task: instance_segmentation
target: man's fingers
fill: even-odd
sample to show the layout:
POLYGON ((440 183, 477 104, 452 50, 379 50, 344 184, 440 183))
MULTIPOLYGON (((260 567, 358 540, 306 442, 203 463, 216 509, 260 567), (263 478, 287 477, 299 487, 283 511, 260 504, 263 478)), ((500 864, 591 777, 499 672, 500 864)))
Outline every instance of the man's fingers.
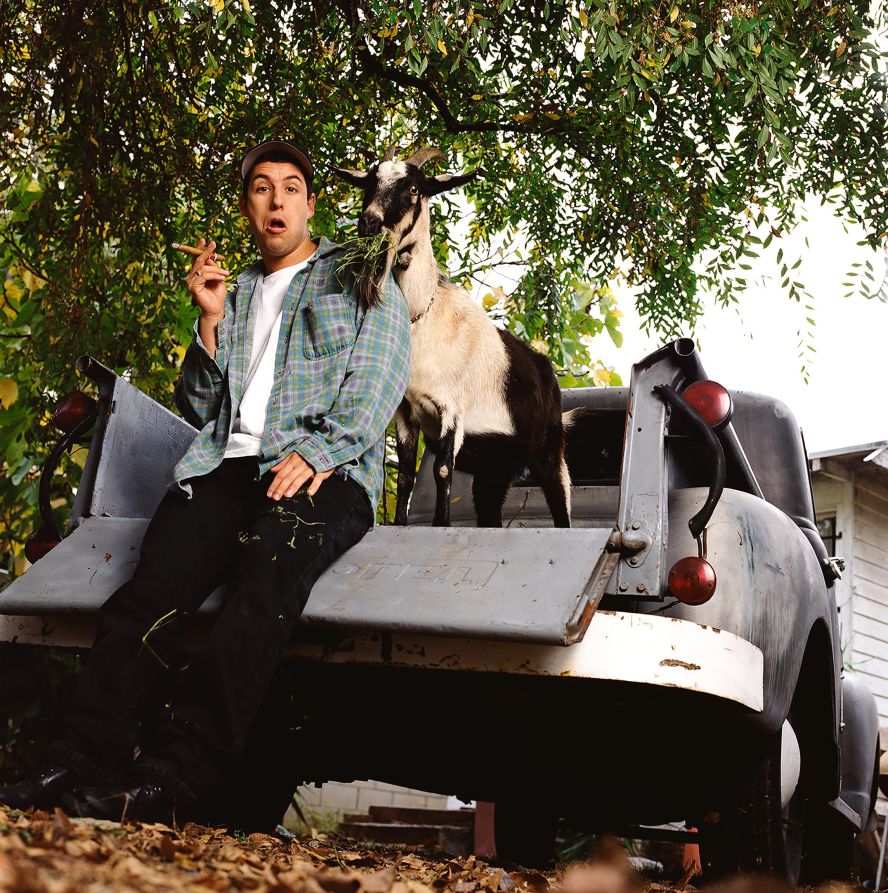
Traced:
POLYGON ((274 499, 279 499, 283 496, 289 496, 296 492, 302 484, 312 476, 313 472, 310 466, 301 459, 297 462, 290 457, 280 464, 282 468, 276 473, 276 477, 269 488, 267 495, 274 499))
POLYGON ((288 497, 294 495, 307 480, 309 480, 313 473, 308 467, 295 473, 287 474, 285 471, 279 474, 269 489, 268 494, 272 499, 278 500, 284 496, 288 497))
POLYGON ((309 473, 303 477, 301 476, 287 488, 284 493, 284 497, 289 498, 296 494, 313 475, 309 473))
POLYGON ((310 496, 314 496, 317 492, 321 485, 333 472, 332 470, 325 472, 319 473, 315 475, 308 489, 307 494, 310 496))
POLYGON ((276 472, 288 469, 296 466, 294 462, 294 454, 287 456, 279 461, 269 469, 273 472, 276 472))
POLYGON ((298 453, 292 453, 269 469, 276 475, 267 492, 268 497, 277 500, 283 497, 289 497, 293 495, 308 481, 315 475, 314 470, 298 453))
POLYGON ((213 254, 216 246, 215 242, 211 240, 208 244, 204 244, 205 240, 201 238, 195 247, 203 249, 202 253, 194 258, 191 272, 193 273, 204 266, 211 254, 213 254))
POLYGON ((219 270, 202 270, 202 274, 195 277, 196 281, 200 282, 201 281, 207 282, 214 281, 223 281, 230 275, 219 270))

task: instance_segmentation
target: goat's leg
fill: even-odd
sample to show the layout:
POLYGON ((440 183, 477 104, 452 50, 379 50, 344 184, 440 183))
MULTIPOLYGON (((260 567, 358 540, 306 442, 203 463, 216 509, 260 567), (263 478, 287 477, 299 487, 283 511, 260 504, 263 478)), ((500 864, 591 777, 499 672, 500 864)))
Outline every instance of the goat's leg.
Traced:
POLYGON ((498 473, 494 473, 490 470, 483 470, 476 473, 473 480, 472 488, 473 500, 477 518, 477 527, 492 527, 499 528, 503 526, 502 521, 503 506, 513 476, 505 477, 498 473))
POLYGON ((445 432, 443 428, 439 442, 434 467, 434 474, 436 485, 436 505, 433 526, 450 526, 450 504, 457 438, 461 444, 462 438, 455 427, 451 427, 445 432))
POLYGON ((398 461, 398 470, 395 524, 402 525, 407 523, 408 504, 415 482, 419 426, 413 416, 409 402, 405 398, 400 405, 395 415, 396 441, 398 461))
POLYGON ((555 462, 536 469, 546 501, 553 518, 554 526, 567 528, 571 527, 570 477, 566 461, 563 455, 555 462))

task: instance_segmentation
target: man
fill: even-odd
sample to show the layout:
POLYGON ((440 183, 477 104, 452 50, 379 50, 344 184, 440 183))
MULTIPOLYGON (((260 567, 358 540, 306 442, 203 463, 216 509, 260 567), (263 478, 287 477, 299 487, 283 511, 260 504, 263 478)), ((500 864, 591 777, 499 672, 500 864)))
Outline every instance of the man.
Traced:
POLYGON ((314 213, 313 166, 306 150, 296 143, 273 139, 254 148, 243 157, 240 211, 248 220, 261 258, 229 289, 212 240, 195 259, 186 281, 201 311, 176 390, 177 406, 200 432, 176 467, 175 482, 148 526, 134 578, 113 594, 99 612, 96 642, 79 680, 63 737, 50 748, 50 761, 17 784, 0 791, 0 802, 16 808, 62 806, 73 814, 152 821, 206 819, 234 775, 257 712, 316 578, 371 527, 382 484, 384 431, 406 388, 409 360, 409 317, 404 299, 391 277, 384 283, 382 303, 369 309, 359 304, 339 267, 340 250, 325 239, 312 241, 307 224, 314 213), (183 622, 222 581, 230 581, 230 592, 205 644, 193 656, 181 654, 183 622), (161 719, 141 721, 162 702, 161 719))

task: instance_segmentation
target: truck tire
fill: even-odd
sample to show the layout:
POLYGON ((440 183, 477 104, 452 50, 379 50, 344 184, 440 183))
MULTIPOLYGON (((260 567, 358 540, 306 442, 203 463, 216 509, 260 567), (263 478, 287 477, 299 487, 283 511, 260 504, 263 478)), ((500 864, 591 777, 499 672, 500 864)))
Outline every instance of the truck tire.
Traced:
POLYGON ((557 822, 554 811, 546 804, 538 801, 529 795, 522 798, 509 796, 497 799, 494 811, 494 831, 497 864, 506 868, 520 867, 546 869, 554 864, 555 835, 557 822))
MULTIPOLYGON (((798 880, 801 845, 802 825, 790 802, 786 817, 781 807, 780 771, 781 737, 778 732, 767 743, 764 749, 736 767, 732 777, 724 787, 718 809, 708 815, 700 825, 700 841, 704 875, 709 879, 727 876, 739 872, 776 874, 794 882, 798 880)), ((793 798, 796 807, 800 806, 801 792, 793 798)))
POLYGON ((850 882, 854 871, 854 855, 857 832, 846 819, 825 805, 818 807, 810 806, 806 820, 804 855, 802 870, 802 879, 805 884, 815 885, 830 881, 850 882))

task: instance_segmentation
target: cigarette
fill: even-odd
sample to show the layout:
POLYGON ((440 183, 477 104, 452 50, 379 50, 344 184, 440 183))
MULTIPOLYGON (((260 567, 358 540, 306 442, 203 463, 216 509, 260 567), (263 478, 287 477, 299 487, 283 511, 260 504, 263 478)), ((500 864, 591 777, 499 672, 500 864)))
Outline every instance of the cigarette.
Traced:
MULTIPOLYGON (((201 255, 206 249, 197 248, 183 243, 174 242, 169 246, 172 248, 188 255, 195 256, 195 257, 201 255)), ((222 254, 214 253, 214 259, 220 259, 224 256, 220 255, 222 254)))

